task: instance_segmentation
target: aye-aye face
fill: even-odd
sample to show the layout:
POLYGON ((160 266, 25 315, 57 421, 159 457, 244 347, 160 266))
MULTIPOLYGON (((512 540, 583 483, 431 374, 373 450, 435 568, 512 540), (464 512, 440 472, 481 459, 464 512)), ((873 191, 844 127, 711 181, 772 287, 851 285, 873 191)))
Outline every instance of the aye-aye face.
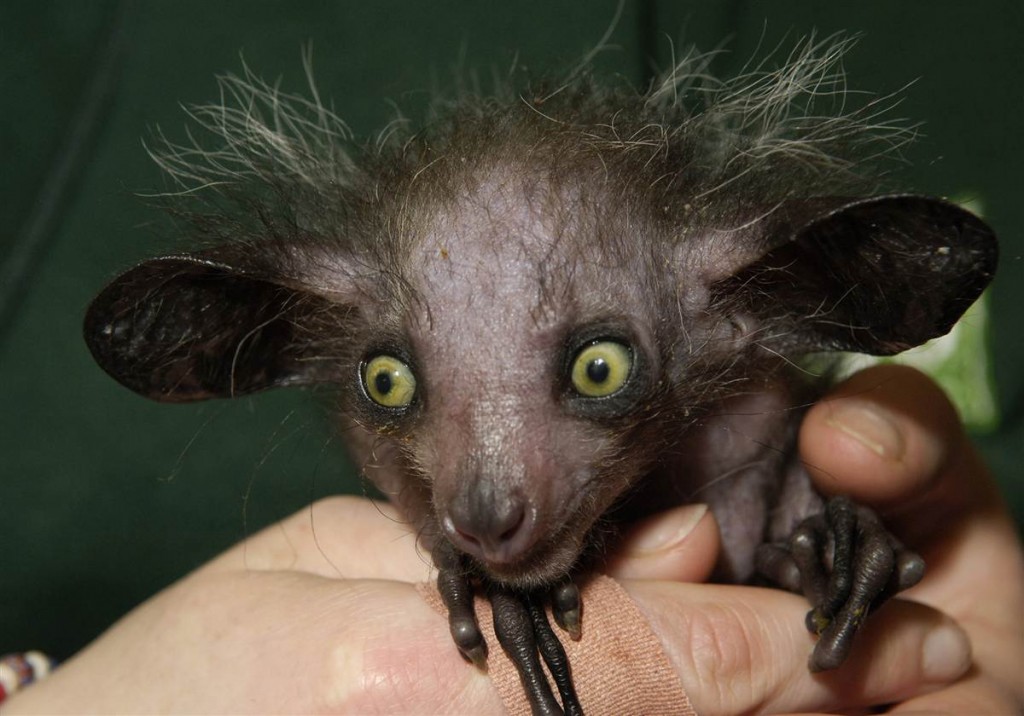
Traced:
POLYGON ((495 579, 519 586, 543 583, 564 574, 577 560, 593 523, 650 466, 653 451, 628 449, 655 427, 663 357, 657 335, 654 282, 634 280, 651 274, 650 258, 641 251, 625 249, 616 219, 606 216, 602 223, 578 210, 577 195, 552 189, 543 178, 491 171, 443 212, 432 212, 412 247, 405 274, 415 298, 407 315, 378 316, 369 321, 396 327, 371 340, 362 367, 362 392, 369 409, 362 423, 376 423, 395 435, 411 471, 429 482, 432 502, 428 509, 441 533, 495 579))

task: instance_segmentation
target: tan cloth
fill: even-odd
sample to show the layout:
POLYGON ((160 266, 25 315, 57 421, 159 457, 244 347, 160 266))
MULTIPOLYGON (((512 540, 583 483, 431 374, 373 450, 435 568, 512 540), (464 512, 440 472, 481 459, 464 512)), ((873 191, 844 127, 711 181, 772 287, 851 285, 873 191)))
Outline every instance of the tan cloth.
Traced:
MULTIPOLYGON (((621 715, 626 716, 696 716, 679 679, 655 635, 626 592, 612 578, 597 576, 583 586, 583 637, 576 643, 555 626, 570 661, 574 681, 583 710, 589 716, 621 715)), ((479 595, 476 599, 476 614, 489 648, 488 671, 510 716, 530 716, 530 709, 516 670, 500 646, 494 631, 490 604, 479 595)), ((446 617, 446 611, 434 584, 420 584, 418 590, 434 610, 446 617)))

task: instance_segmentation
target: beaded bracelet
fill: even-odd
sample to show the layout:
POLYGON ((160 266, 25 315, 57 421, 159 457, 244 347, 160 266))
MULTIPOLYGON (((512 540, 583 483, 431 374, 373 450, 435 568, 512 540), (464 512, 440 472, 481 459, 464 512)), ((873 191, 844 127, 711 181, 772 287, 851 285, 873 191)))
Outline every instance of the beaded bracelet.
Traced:
POLYGON ((55 665, 54 661, 41 652, 36 651, 8 654, 0 657, 0 704, 10 695, 43 678, 49 674, 55 665))

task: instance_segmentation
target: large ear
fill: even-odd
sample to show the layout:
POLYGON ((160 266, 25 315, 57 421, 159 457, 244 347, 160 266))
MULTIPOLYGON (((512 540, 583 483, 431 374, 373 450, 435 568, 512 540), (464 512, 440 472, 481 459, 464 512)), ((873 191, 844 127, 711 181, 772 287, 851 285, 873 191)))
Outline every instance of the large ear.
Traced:
POLYGON ((862 199, 820 198, 786 201, 763 218, 755 229, 763 253, 711 287, 711 301, 750 318, 759 335, 754 336, 759 345, 789 353, 828 350, 856 351, 878 355, 891 355, 946 333, 989 283, 997 266, 997 244, 993 231, 979 218, 954 204, 934 198, 902 195, 862 199))
POLYGON ((180 402, 241 395, 272 387, 312 383, 330 379, 334 364, 323 360, 322 350, 309 330, 310 316, 322 321, 327 314, 345 310, 321 297, 245 271, 221 261, 199 255, 181 255, 148 260, 116 278, 91 302, 84 323, 85 340, 99 365, 123 385, 145 396, 159 401, 180 402))

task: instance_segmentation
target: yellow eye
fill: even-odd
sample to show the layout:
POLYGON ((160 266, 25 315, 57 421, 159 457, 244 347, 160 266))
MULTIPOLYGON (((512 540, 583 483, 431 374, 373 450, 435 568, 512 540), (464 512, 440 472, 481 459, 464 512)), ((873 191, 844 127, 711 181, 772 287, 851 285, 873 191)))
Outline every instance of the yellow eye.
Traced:
POLYGON ((368 361, 365 365, 363 373, 364 386, 368 395, 376 403, 387 408, 404 408, 411 404, 416 391, 416 381, 410 368, 403 362, 391 356, 379 355, 368 361))
POLYGON ((609 396, 620 390, 628 380, 632 366, 632 354, 629 348, 620 343, 611 341, 597 341, 582 349, 576 357, 572 367, 571 377, 574 388, 581 396, 594 398, 609 396))

